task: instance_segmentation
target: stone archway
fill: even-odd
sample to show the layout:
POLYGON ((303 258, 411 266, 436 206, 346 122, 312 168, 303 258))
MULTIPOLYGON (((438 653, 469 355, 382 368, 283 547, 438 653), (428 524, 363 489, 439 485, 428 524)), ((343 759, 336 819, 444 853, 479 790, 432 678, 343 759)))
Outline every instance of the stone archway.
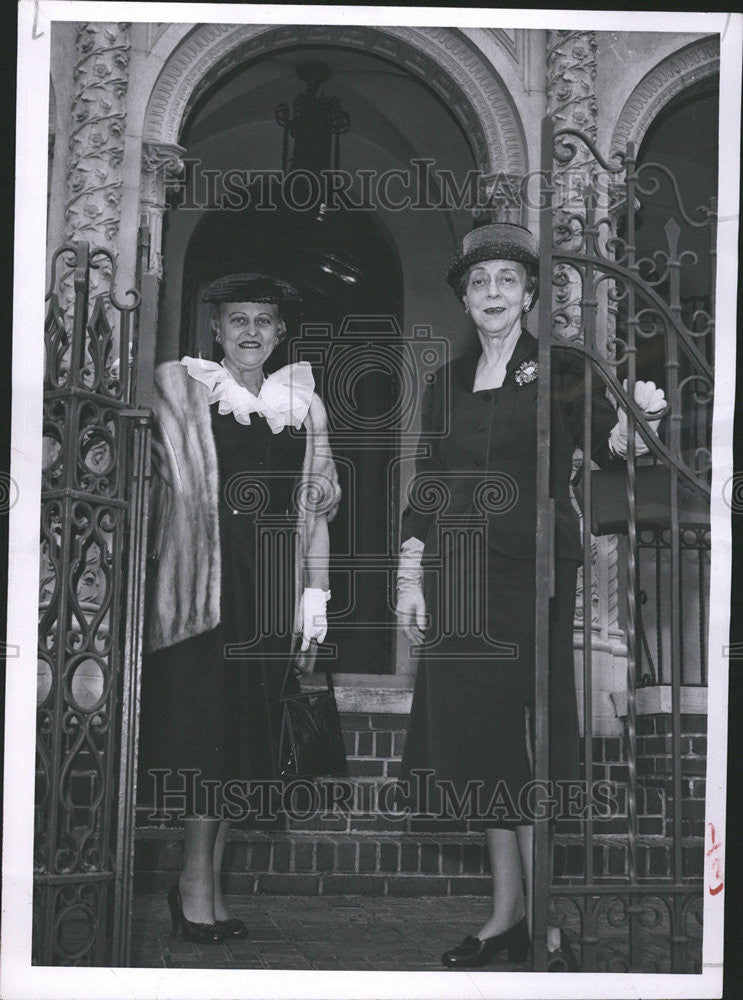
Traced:
POLYGON ((617 152, 623 152, 629 142, 633 143, 636 153, 651 123, 671 99, 683 90, 703 79, 719 73, 720 63, 720 49, 718 36, 711 36, 692 43, 666 57, 644 76, 625 103, 615 125, 610 148, 610 156, 617 152))
POLYGON ((184 35, 182 26, 172 25, 156 42, 163 65, 149 95, 143 122, 139 217, 149 229, 149 271, 162 278, 162 225, 165 208, 165 180, 182 172, 184 148, 178 143, 189 111, 206 90, 234 68, 262 54, 296 46, 331 45, 369 53, 395 63, 426 84, 442 99, 469 140, 478 170, 484 175, 499 173, 520 182, 529 168, 526 140, 521 121, 506 88, 488 60, 464 34, 454 29, 434 27, 220 24, 200 24, 184 35), (172 29, 175 43, 168 53, 168 35, 172 29))
POLYGON ((232 68, 264 52, 297 45, 328 44, 365 51, 396 63, 426 83, 443 99, 471 141, 478 166, 483 172, 500 172, 522 176, 528 168, 525 138, 519 117, 502 82, 482 55, 460 31, 438 27, 355 26, 222 24, 201 24, 185 37, 172 52, 159 75, 149 99, 143 127, 144 144, 171 147, 177 145, 183 121, 194 101, 209 87, 232 68))

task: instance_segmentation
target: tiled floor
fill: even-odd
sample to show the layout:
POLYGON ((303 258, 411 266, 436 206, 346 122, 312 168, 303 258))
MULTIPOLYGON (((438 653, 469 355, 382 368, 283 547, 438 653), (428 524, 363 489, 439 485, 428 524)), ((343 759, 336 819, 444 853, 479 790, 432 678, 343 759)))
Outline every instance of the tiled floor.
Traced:
MULTIPOLYGON (((171 935, 165 895, 136 895, 133 926, 132 964, 138 967, 400 971, 441 970, 441 952, 459 943, 466 934, 474 932, 488 912, 488 899, 442 897, 410 900, 374 897, 305 897, 273 896, 229 897, 234 914, 245 920, 249 929, 249 938, 213 946, 198 946, 171 935)), ((626 956, 626 930, 600 922, 597 971, 619 971, 626 956)), ((656 927, 643 929, 641 947, 645 972, 669 972, 668 928, 663 921, 656 927)), ((528 967, 500 963, 492 969, 528 971, 528 967)), ((567 923, 573 941, 577 940, 576 928, 567 923)))

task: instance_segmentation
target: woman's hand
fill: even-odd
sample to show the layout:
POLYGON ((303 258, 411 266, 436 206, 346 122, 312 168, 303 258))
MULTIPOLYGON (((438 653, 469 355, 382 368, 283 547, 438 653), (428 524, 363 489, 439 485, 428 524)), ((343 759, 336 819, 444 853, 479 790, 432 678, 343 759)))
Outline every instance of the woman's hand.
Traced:
MULTIPOLYGON (((666 407, 666 400, 664 390, 656 385, 653 381, 644 382, 638 380, 635 384, 635 400, 648 417, 652 416, 661 412, 666 407)), ((625 389, 628 387, 626 379, 623 384, 625 389)))
POLYGON ((326 636, 327 628, 326 605, 331 593, 316 587, 310 587, 304 589, 300 602, 299 612, 302 636, 301 653, 309 651, 311 642, 322 642, 326 636))
POLYGON ((298 651, 294 657, 294 668, 297 676, 304 676, 313 673, 315 665, 317 652, 317 641, 313 639, 309 644, 309 648, 305 651, 298 651))
MULTIPOLYGON (((666 399, 663 389, 656 386, 654 382, 636 381, 634 395, 635 401, 641 408, 648 419, 649 428, 656 434, 659 420, 649 419, 662 412, 666 406, 666 399)), ((628 449, 628 424, 626 411, 620 407, 617 414, 617 423, 609 435, 609 448, 619 457, 626 458, 628 449)), ((635 457, 647 454, 650 449, 637 431, 635 437, 635 457)), ((626 391, 627 385, 626 379, 623 384, 626 391)))
POLYGON ((424 639, 424 632, 426 621, 426 612, 424 595, 420 585, 408 584, 402 588, 398 585, 398 590, 396 610, 397 621, 405 636, 415 645, 420 645, 424 639))
POLYGON ((423 642, 426 619, 425 601, 422 589, 422 575, 421 562, 424 545, 418 538, 409 538, 403 545, 400 553, 397 580, 397 591, 396 614, 398 623, 406 637, 415 645, 419 645, 423 642))

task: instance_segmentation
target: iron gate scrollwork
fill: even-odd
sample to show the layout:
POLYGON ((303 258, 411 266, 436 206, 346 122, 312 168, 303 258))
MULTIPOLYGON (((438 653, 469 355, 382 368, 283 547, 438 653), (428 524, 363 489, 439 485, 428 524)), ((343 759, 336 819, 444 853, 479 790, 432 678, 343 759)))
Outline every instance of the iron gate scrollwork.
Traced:
POLYGON ((537 696, 535 777, 548 779, 548 612, 552 578, 552 523, 549 492, 549 385, 551 345, 566 347, 581 357, 585 376, 582 475, 583 586, 577 615, 583 649, 582 707, 587 791, 600 773, 593 752, 595 744, 591 598, 593 527, 598 533, 613 531, 626 595, 623 622, 627 661, 623 746, 619 757, 626 780, 617 786, 616 808, 610 822, 588 810, 571 840, 580 862, 578 871, 553 873, 554 852, 560 828, 538 820, 535 831, 534 966, 546 969, 548 924, 562 926, 580 945, 582 971, 700 972, 701 942, 703 819, 688 809, 688 783, 682 739, 681 685, 705 685, 713 369, 714 300, 688 303, 682 297, 681 268, 699 263, 699 245, 709 253, 710 288, 714 289, 715 201, 688 215, 673 174, 663 164, 638 163, 632 145, 615 164, 603 159, 588 136, 572 129, 555 130, 551 118, 543 119, 540 216, 540 404, 538 422, 537 696), (613 469, 618 513, 612 530, 595 526, 601 471, 591 471, 591 395, 598 384, 627 419, 627 455, 619 474, 613 469), (670 709, 655 739, 652 775, 638 750, 648 730, 638 735, 638 689, 660 683, 670 692, 670 709), (664 230, 666 245, 643 257, 637 247, 638 215, 663 186, 671 206, 664 230), (635 401, 634 385, 648 369, 665 391, 666 406, 650 420, 635 401), (652 824, 642 812, 651 793, 661 805, 652 824), (614 852, 614 872, 598 867, 605 848, 614 852), (574 165, 572 200, 564 198, 565 174, 574 165), (654 603, 655 616, 642 616, 646 602, 654 603), (683 243, 694 230, 697 252, 683 243), (651 865, 650 844, 659 851, 651 865))
POLYGON ((127 932, 113 915, 123 911, 129 883, 121 881, 122 804, 127 802, 126 773, 132 740, 121 714, 131 703, 141 615, 142 539, 145 525, 149 448, 149 410, 134 408, 138 292, 130 291, 127 304, 114 297, 115 261, 110 251, 81 242, 60 247, 53 255, 45 330, 45 349, 37 718, 37 749, 34 854, 33 962, 46 965, 114 965, 126 949, 127 932), (57 271, 63 267, 74 271, 74 310, 70 331, 57 294, 57 271), (89 301, 91 269, 108 278, 109 290, 89 301))

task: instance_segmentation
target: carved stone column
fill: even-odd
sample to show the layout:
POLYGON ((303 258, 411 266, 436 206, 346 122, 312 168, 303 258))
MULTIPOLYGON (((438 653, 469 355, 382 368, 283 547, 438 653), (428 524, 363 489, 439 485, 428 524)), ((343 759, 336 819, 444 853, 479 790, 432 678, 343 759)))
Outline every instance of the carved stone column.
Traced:
MULTIPOLYGON (((594 142, 597 134, 596 65, 596 32, 550 31, 547 40, 547 112, 553 119, 555 131, 565 128, 578 129, 594 142)), ((566 167, 556 161, 553 166, 553 183, 559 209, 555 220, 557 245, 569 250, 580 246, 581 235, 577 224, 570 221, 570 215, 585 216, 583 192, 594 178, 596 164, 588 150, 579 146, 578 151, 566 167)), ((554 289, 554 301, 559 313, 556 319, 556 332, 568 337, 577 336, 581 328, 581 281, 574 270, 564 267, 557 271, 561 281, 554 289)))
POLYGON ((142 178, 141 203, 143 210, 142 224, 147 225, 150 232, 150 250, 149 271, 162 279, 162 223, 166 205, 166 190, 167 182, 176 178, 184 171, 184 164, 182 159, 185 149, 177 144, 158 144, 144 143, 142 150, 142 178))
MULTIPOLYGON (((592 538, 591 551, 591 592, 588 606, 591 612, 595 735, 621 733, 621 724, 615 717, 611 696, 626 667, 624 638, 618 624, 618 574, 616 537, 592 538)), ((547 110, 553 119, 555 131, 567 128, 579 131, 592 143, 596 143, 598 112, 596 81, 598 48, 596 33, 591 31, 552 31, 548 33, 546 62, 547 110)), ((599 208, 603 208, 608 185, 602 170, 585 144, 575 141, 576 151, 568 164, 553 162, 553 180, 557 210, 554 221, 556 246, 565 250, 580 250, 583 240, 583 224, 586 218, 585 193, 589 186, 599 189, 599 208)), ((556 268, 557 283, 553 289, 552 305, 555 315, 555 333, 570 338, 583 338, 582 282, 577 270, 566 265, 556 268)), ((614 334, 614 316, 609 307, 606 282, 598 289, 595 347, 604 354, 614 334)), ((576 613, 576 647, 582 647, 583 611, 583 582, 579 573, 576 613)), ((583 677, 581 668, 577 675, 580 703, 582 695, 583 677)), ((542 290, 543 302, 548 303, 547 290, 542 290)), ((603 233, 603 243, 609 233, 603 233)))
POLYGON ((548 31, 547 50, 547 108, 555 123, 555 128, 566 127, 574 128, 587 133, 595 140, 596 134, 597 110, 595 82, 597 67, 597 48, 596 31, 548 31))
MULTIPOLYGON (((67 182, 68 195, 65 205, 65 237, 67 241, 87 240, 93 247, 105 247, 117 256, 121 198, 123 189, 122 167, 130 53, 130 23, 84 23, 77 25, 76 59, 73 69, 75 83, 71 109, 73 126, 69 143, 67 182)), ((110 270, 105 264, 91 274, 91 299, 97 292, 109 290, 110 270)), ((62 282, 60 301, 65 313, 71 312, 74 295, 71 275, 62 282)))

